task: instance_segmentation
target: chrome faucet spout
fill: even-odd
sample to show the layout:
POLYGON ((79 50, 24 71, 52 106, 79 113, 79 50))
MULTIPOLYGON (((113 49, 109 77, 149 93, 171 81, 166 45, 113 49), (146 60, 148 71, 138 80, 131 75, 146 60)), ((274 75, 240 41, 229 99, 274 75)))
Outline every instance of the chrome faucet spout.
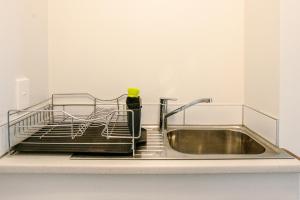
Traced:
POLYGON ((210 98, 205 98, 201 99, 197 99, 193 101, 178 108, 170 112, 165 115, 165 118, 167 118, 177 113, 187 109, 188 108, 200 103, 211 103, 212 101, 212 99, 210 98))
POLYGON ((211 103, 212 101, 212 99, 211 98, 207 98, 197 99, 176 109, 168 113, 167 110, 168 103, 167 105, 168 100, 173 100, 175 99, 165 98, 161 98, 160 101, 161 105, 160 106, 160 129, 161 131, 167 129, 167 118, 175 114, 187 109, 188 108, 197 104, 202 103, 211 103))

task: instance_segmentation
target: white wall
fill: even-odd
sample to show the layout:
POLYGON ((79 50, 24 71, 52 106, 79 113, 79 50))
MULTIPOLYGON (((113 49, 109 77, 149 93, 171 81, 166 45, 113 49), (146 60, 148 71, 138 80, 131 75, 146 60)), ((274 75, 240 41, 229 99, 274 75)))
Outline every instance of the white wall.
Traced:
MULTIPOLYGON (((203 0, 156 0, 152 1, 142 0, 52 0, 48 3, 49 75, 50 93, 61 92, 89 92, 102 98, 110 98, 126 91, 126 87, 135 86, 141 88, 144 103, 157 103, 160 96, 179 97, 181 103, 199 97, 213 97, 216 103, 246 104, 253 107, 276 118, 282 117, 283 125, 280 130, 280 145, 290 147, 294 152, 298 152, 299 146, 292 133, 294 121, 289 118, 296 119, 296 100, 287 100, 282 96, 293 95, 297 78, 282 82, 292 76, 296 76, 295 71, 289 70, 280 61, 280 53, 286 51, 286 62, 291 62, 296 59, 289 59, 290 50, 284 50, 280 46, 280 4, 280 0, 213 0, 209 1, 203 0)), ((255 118, 250 128, 269 129, 264 121, 255 118)), ((277 141, 276 134, 272 128, 272 141, 277 141)), ((287 28, 283 36, 289 39, 289 29, 287 28)), ((297 1, 287 0, 287 4, 297 1)), ((293 49, 293 43, 287 47, 293 49)), ((287 22, 286 26, 294 24, 287 22)), ((286 8, 287 14, 290 8, 286 8)))
POLYGON ((138 0, 50 0, 49 5, 49 58, 50 80, 50 93, 57 92, 79 92, 86 91, 103 98, 108 98, 126 92, 126 87, 135 86, 141 88, 144 102, 157 103, 160 96, 178 97, 183 102, 199 97, 213 97, 216 103, 233 103, 242 104, 244 93, 243 89, 244 41, 244 2, 239 0, 138 0))
POLYGON ((10 109, 16 108, 16 87, 15 78, 25 77, 30 78, 30 104, 37 103, 48 96, 47 43, 47 0, 0 0, 0 84, 0 124, 6 121, 7 110, 10 109))
POLYGON ((259 110, 275 117, 279 117, 279 75, 280 63, 279 59, 280 49, 279 40, 280 28, 279 30, 280 22, 280 0, 245 0, 245 104, 253 107, 259 110))
POLYGON ((300 109, 299 105, 300 101, 300 39, 300 12, 299 14, 300 6, 300 0, 285 0, 281 2, 281 16, 280 20, 281 24, 280 34, 281 56, 280 55, 281 63, 281 68, 280 72, 281 76, 280 83, 280 100, 281 104, 280 113, 280 121, 281 119, 280 128, 280 145, 290 150, 300 156, 300 132, 299 127, 300 113, 300 109))
POLYGON ((4 154, 7 150, 7 126, 5 126, 8 109, 16 109, 16 79, 22 77, 26 77, 30 79, 30 83, 29 104, 34 104, 48 97, 48 76, 47 41, 47 0, 0 0, 0 83, 0 155, 4 154))
MULTIPOLYGON (((245 3, 245 94, 245 104, 280 119, 279 128, 279 145, 290 150, 295 154, 300 155, 300 135, 297 129, 298 120, 300 117, 300 109, 298 105, 300 101, 300 89, 299 85, 300 75, 300 41, 299 37, 300 33, 300 13, 299 15, 300 3, 298 0, 266 0, 262 1, 258 0, 246 0, 245 3)), ((249 127, 253 129, 258 126, 265 128, 267 125, 264 121, 260 121, 256 119, 257 123, 249 127)))

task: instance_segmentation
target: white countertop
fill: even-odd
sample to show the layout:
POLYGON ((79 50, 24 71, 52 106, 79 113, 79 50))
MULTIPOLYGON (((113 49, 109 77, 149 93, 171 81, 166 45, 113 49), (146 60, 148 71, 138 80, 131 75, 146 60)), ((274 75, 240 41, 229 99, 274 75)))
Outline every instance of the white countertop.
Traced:
POLYGON ((12 156, 6 156, 0 159, 0 173, 33 173, 68 174, 217 174, 240 173, 300 173, 300 161, 296 159, 268 159, 246 160, 71 160, 68 155, 14 155, 12 156))
POLYGON ((164 159, 156 160, 145 160, 141 159, 131 160, 78 160, 70 159, 70 154, 21 154, 7 155, 0 159, 0 173, 37 173, 60 174, 217 174, 240 173, 300 173, 300 161, 296 159, 257 159, 213 160, 168 160, 164 159))

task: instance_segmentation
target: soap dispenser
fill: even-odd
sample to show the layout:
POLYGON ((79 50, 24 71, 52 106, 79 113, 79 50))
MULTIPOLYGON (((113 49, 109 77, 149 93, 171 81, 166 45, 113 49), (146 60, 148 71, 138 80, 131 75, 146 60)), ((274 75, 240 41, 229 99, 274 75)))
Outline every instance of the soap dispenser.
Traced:
POLYGON ((128 127, 131 134, 135 137, 139 136, 141 129, 141 112, 142 104, 141 99, 139 95, 140 91, 138 88, 128 88, 128 95, 126 101, 127 108, 128 110, 127 115, 128 123, 128 127))

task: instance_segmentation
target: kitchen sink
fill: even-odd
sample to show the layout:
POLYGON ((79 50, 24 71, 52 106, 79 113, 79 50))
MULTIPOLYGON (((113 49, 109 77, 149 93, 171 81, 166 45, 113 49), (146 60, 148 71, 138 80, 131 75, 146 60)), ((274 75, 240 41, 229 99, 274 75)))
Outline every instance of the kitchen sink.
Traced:
POLYGON ((232 130, 176 130, 168 133, 167 135, 168 141, 171 147, 175 150, 182 153, 191 154, 261 154, 265 152, 265 148, 253 139, 244 133, 232 130))
POLYGON ((286 152, 251 130, 244 126, 169 126, 168 129, 162 132, 155 126, 144 127, 147 129, 147 144, 137 147, 135 157, 116 157, 118 156, 105 157, 97 155, 73 155, 71 159, 160 159, 164 160, 168 159, 173 160, 206 160, 255 159, 290 159, 294 158, 286 152))
POLYGON ((165 147, 166 157, 177 159, 177 158, 184 159, 261 159, 292 158, 286 152, 251 130, 244 126, 183 126, 179 127, 173 126, 168 129, 165 133, 165 138, 164 143, 165 147))

